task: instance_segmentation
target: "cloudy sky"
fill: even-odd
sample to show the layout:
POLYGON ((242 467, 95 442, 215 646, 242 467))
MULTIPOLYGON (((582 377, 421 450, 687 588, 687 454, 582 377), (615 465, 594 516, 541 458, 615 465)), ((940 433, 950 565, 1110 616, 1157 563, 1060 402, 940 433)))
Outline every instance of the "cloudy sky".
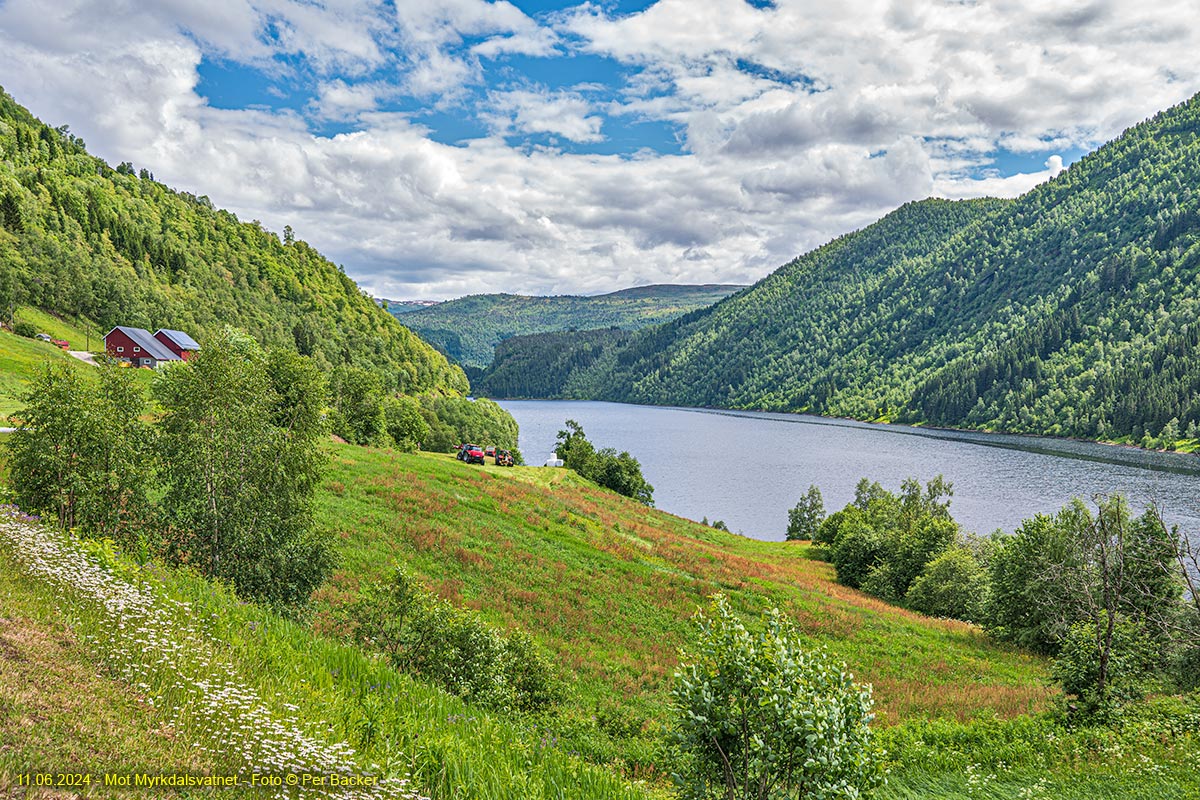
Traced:
POLYGON ((287 223, 378 297, 442 299, 476 292, 594 293, 647 283, 750 282, 803 252, 915 198, 1020 194, 1128 126, 1200 91, 1200 30, 1194 0, 1007 0, 924 2, 904 0, 606 0, 599 2, 435 0, 0 0, 0 85, 46 122, 67 125, 99 156, 148 168, 161 180, 279 231, 287 223))

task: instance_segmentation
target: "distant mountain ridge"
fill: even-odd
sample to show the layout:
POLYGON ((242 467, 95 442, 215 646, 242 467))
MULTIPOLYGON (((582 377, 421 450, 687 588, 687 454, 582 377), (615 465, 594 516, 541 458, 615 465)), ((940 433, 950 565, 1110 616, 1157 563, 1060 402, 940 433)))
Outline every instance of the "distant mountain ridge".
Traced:
POLYGON ((0 308, 7 310, 26 303, 71 319, 87 318, 104 332, 116 325, 183 330, 200 339, 226 324, 241 328, 266 345, 288 347, 315 358, 325 369, 350 362, 379 373, 386 388, 413 394, 425 392, 466 393, 468 386, 464 372, 381 309, 338 267, 286 229, 282 238, 255 222, 243 223, 205 198, 174 191, 126 163, 114 168, 87 153, 84 143, 64 128, 47 127, 0 89, 0 308))
POLYGON ((482 368, 491 363, 495 345, 513 336, 563 331, 614 327, 631 330, 666 321, 711 304, 744 287, 735 285, 708 284, 698 285, 657 284, 630 288, 595 296, 566 295, 543 297, 508 294, 484 294, 467 296, 416 310, 390 309, 403 323, 457 362, 467 367, 482 368))
POLYGON ((517 341, 481 380, 503 368, 506 382, 524 387, 524 395, 603 399, 643 403, 813 412, 851 417, 1130 441, 1158 447, 1197 437, 1200 404, 1200 99, 1194 98, 1139 125, 1018 199, 957 202, 930 200, 907 204, 874 224, 801 256, 753 286, 710 307, 597 348, 597 342, 580 339, 581 358, 563 341, 554 342, 557 364, 579 363, 569 370, 543 371, 544 383, 519 374, 522 342, 517 341))

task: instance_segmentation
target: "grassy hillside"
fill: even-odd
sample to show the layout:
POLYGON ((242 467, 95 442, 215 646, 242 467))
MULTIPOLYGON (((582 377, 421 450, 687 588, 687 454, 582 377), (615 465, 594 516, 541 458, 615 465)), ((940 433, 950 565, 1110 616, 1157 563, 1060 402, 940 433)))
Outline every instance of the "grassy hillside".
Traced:
POLYGON ((618 741, 597 747, 622 752, 622 730, 661 734, 666 712, 665 691, 692 614, 714 592, 723 591, 747 614, 775 604, 797 619, 805 633, 849 663, 858 678, 874 683, 880 720, 889 725, 913 718, 1009 718, 1044 706, 1049 696, 1044 661, 989 642, 975 629, 959 622, 930 620, 836 584, 829 564, 810 558, 805 544, 761 542, 726 533, 640 505, 599 488, 563 469, 471 467, 448 456, 339 448, 319 503, 318 522, 334 531, 342 543, 342 566, 315 597, 317 631, 338 632, 343 609, 355 598, 362 582, 383 577, 401 563, 443 597, 481 612, 496 623, 533 632, 567 670, 580 714, 598 713, 618 741))
POLYGON ((537 297, 506 294, 473 295, 416 310, 392 309, 397 317, 407 326, 462 365, 481 368, 491 363, 495 345, 513 336, 558 331, 615 327, 630 330, 669 320, 695 309, 711 305, 742 287, 727 285, 653 285, 627 289, 605 295, 537 297))
POLYGON ((1200 789, 1192 767, 1200 716, 1197 700, 1172 701, 1130 713, 1129 729, 1069 731, 1044 713, 1054 698, 1044 660, 991 643, 971 625, 922 617, 836 584, 829 565, 811 558, 807 544, 759 542, 712 529, 626 500, 562 470, 468 466, 444 455, 412 455, 339 447, 320 502, 320 517, 342 540, 342 567, 316 597, 314 629, 336 635, 343 610, 364 582, 384 575, 393 565, 403 564, 442 596, 500 623, 530 632, 555 655, 571 687, 566 707, 549 725, 560 742, 633 776, 662 777, 666 762, 657 745, 669 716, 664 693, 691 615, 713 592, 724 591, 744 614, 775 604, 790 613, 810 640, 846 661, 859 680, 871 681, 893 773, 881 798, 1044 797, 1187 797, 1200 789))
POLYGON ((1051 181, 1014 200, 959 203, 931 200, 905 206, 871 226, 797 258, 757 284, 711 307, 637 334, 539 394, 649 403, 815 412, 856 417, 1129 441, 1167 447, 1200 427, 1200 332, 1194 322, 1200 307, 1200 98, 1196 98, 1133 128, 1051 181))
MULTIPOLYGON (((4 509, 0 518, 0 590, 5 615, 0 625, 0 788, 16 791, 19 775, 70 770, 120 773, 241 775, 243 783, 230 796, 263 797, 246 785, 253 771, 268 775, 310 774, 375 777, 379 784, 364 791, 306 791, 307 796, 409 798, 413 785, 429 797, 492 800, 647 797, 647 793, 560 749, 544 746, 535 730, 491 716, 437 690, 415 682, 350 647, 326 640, 186 573, 130 562, 101 545, 80 545, 4 509)), ((103 797, 128 795, 95 785, 82 793, 103 797)))
MULTIPOLYGON (((745 614, 772 603, 787 609, 813 643, 826 646, 875 687, 891 779, 878 798, 1188 798, 1200 791, 1195 760, 1200 702, 1166 697, 1129 711, 1124 726, 1069 730, 1046 714, 1029 715, 1049 702, 1044 661, 990 644, 968 625, 922 618, 834 584, 827 565, 809 558, 806 545, 747 540, 631 503, 560 470, 479 468, 436 455, 410 455, 338 445, 320 501, 322 522, 342 537, 342 570, 319 592, 311 621, 298 625, 185 572, 130 560, 105 545, 59 536, 7 509, 0 520, 0 788, 10 792, 23 773, 50 770, 244 775, 302 770, 378 776, 387 787, 372 796, 406 797, 411 787, 432 798, 667 798, 664 685, 693 610, 713 591, 725 591, 745 614), (340 641, 340 613, 361 583, 402 562, 445 597, 479 610, 494 622, 522 627, 556 655, 570 691, 558 713, 536 717, 503 717, 473 708, 340 641)), ((101 788, 88 796, 125 796, 101 788)), ((256 796, 243 786, 229 796, 256 796)))
POLYGON ((351 362, 377 370, 388 388, 414 394, 427 391, 467 391, 463 373, 364 295, 347 275, 288 230, 282 237, 215 207, 207 198, 174 191, 126 164, 114 168, 87 153, 83 142, 66 131, 44 125, 0 89, 0 309, 24 304, 72 319, 85 318, 94 321, 101 335, 116 324, 183 329, 199 339, 227 324, 242 328, 264 344, 294 348, 327 366, 351 362))
MULTIPOLYGON (((63 363, 74 369, 91 370, 90 366, 48 343, 16 336, 6 329, 0 329, 0 427, 8 426, 7 417, 22 405, 19 398, 24 394, 31 379, 48 364, 63 363)), ((35 308, 21 307, 16 311, 16 319, 37 325, 38 331, 69 342, 71 349, 83 351, 90 341, 84 327, 91 330, 90 344, 93 352, 103 350, 103 340, 97 338, 96 327, 85 320, 65 320, 35 308)), ((153 372, 149 370, 137 370, 138 379, 147 387, 153 378, 153 372)))

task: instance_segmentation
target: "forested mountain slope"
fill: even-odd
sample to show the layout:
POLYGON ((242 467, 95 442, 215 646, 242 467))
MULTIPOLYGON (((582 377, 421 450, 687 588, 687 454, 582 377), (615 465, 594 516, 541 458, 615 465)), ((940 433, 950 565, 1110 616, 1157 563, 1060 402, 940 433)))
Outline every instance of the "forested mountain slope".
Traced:
POLYGON ((904 206, 873 225, 802 256, 755 285, 712 307, 637 334, 574 371, 561 385, 540 387, 543 394, 655 403, 797 411, 1096 438, 1125 438, 1152 443, 1181 438, 1200 423, 1200 329, 1200 100, 1194 98, 1141 124, 1017 200, 958 203, 930 200, 904 206))
POLYGON ((338 267, 286 230, 283 240, 254 222, 245 224, 227 211, 215 209, 207 198, 174 191, 124 163, 115 169, 85 151, 84 143, 66 130, 45 126, 0 89, 0 303, 6 321, 11 307, 26 303, 67 317, 91 319, 103 333, 116 324, 183 330, 199 338, 227 324, 242 328, 266 345, 283 345, 314 356, 324 367, 350 362, 379 372, 391 389, 412 393, 428 391, 467 391, 464 373, 375 304, 338 267))
POLYGON ((730 285, 652 285, 627 289, 600 296, 565 296, 537 297, 508 294, 472 295, 414 311, 397 308, 393 311, 404 324, 464 366, 485 367, 493 360, 493 349, 499 342, 516 335, 613 327, 631 330, 667 321, 694 309, 711 305, 742 287, 730 285))

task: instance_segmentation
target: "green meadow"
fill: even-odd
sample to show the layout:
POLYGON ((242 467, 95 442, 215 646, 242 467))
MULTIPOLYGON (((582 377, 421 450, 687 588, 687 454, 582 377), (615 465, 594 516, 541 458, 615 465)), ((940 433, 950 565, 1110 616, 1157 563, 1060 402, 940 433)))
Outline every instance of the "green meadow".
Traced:
POLYGON ((772 605, 787 610, 814 647, 826 647, 875 689, 878 741, 891 774, 879 798, 1188 798, 1198 796, 1200 705, 1195 698, 1156 697, 1134 708, 1115 727, 1070 729, 1059 720, 1045 660, 991 642, 972 625, 925 618, 840 586, 807 544, 759 542, 716 530, 625 500, 563 470, 467 466, 449 457, 330 444, 331 468, 318 497, 318 522, 338 539, 341 565, 300 617, 283 618, 187 571, 134 560, 107 545, 46 532, 37 523, 5 521, 0 539, 0 758, 1 790, 13 790, 15 777, 39 769, 239 774, 262 762, 306 770, 313 753, 332 753, 338 767, 376 776, 389 788, 381 796, 461 798, 669 798, 670 755, 664 736, 671 715, 666 691, 695 610, 720 591, 746 616, 772 605), (529 632, 557 665, 565 697, 556 708, 536 715, 490 713, 394 670, 381 658, 349 643, 346 611, 365 582, 382 578, 400 564, 441 596, 478 612, 495 625, 529 632), (118 628, 104 597, 133 589, 140 598, 118 628))

